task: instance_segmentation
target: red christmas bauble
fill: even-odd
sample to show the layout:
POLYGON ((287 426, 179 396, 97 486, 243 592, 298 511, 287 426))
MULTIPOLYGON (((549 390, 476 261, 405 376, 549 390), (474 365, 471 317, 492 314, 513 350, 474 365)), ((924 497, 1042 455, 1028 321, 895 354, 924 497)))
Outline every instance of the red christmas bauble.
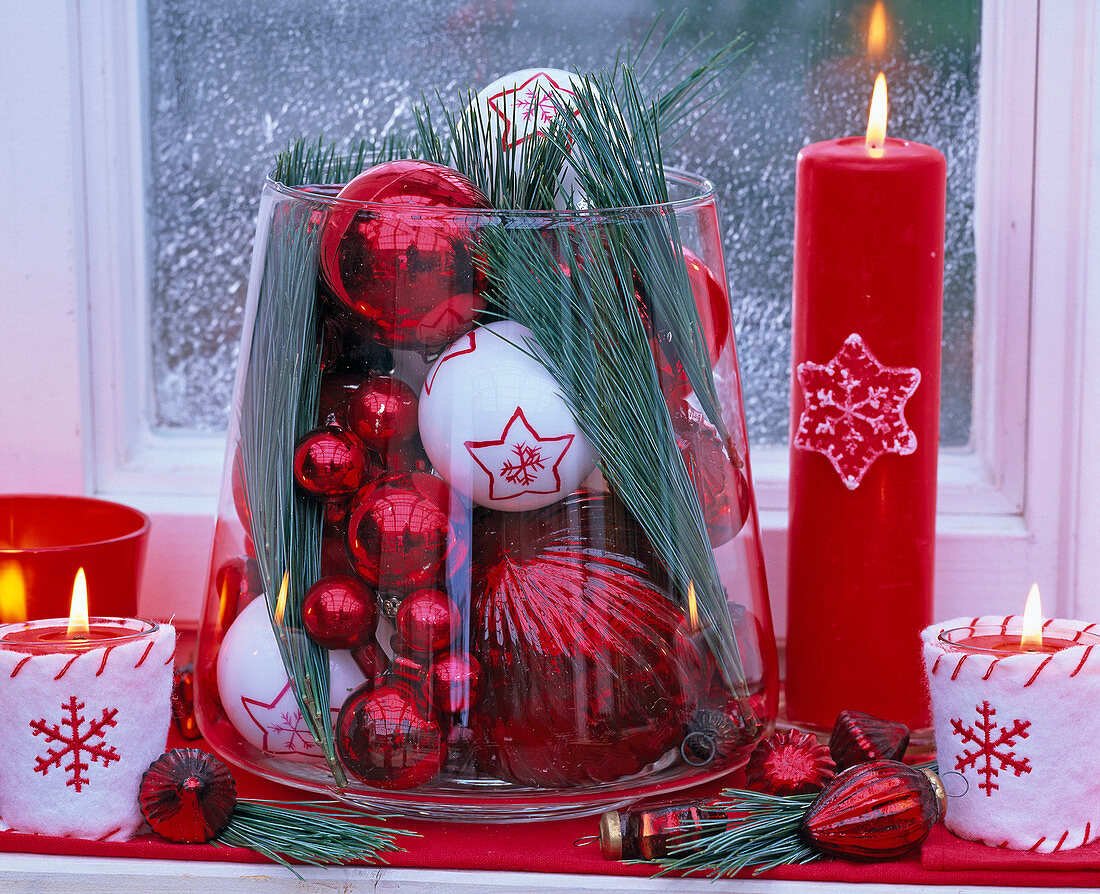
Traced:
POLYGON ((347 200, 330 209, 321 241, 321 273, 338 299, 370 323, 383 343, 402 348, 439 349, 469 329, 484 306, 484 277, 474 264, 475 247, 467 215, 447 213, 449 209, 489 209, 489 201, 471 181, 452 169, 427 161, 403 160, 379 164, 357 176, 340 191, 338 198, 347 200), (371 203, 364 210, 355 203, 371 203))
POLYGON ((378 452, 385 452, 388 448, 407 442, 417 430, 417 396, 406 383, 395 377, 384 375, 371 375, 352 395, 347 406, 348 425, 366 446, 378 452))
POLYGON ((467 710, 475 705, 478 700, 481 670, 477 660, 469 655, 453 653, 440 659, 432 665, 427 686, 431 703, 438 710, 446 714, 467 710))
POLYGON ((729 338, 732 327, 732 320, 729 300, 726 287, 691 249, 684 248, 683 253, 690 283, 712 366, 716 365, 729 338))
POLYGON ((406 647, 414 653, 427 654, 437 654, 447 649, 461 621, 458 609, 445 592, 433 589, 422 589, 409 594, 401 603, 396 616, 396 628, 406 647))
POLYGON ((303 625, 312 639, 323 647, 330 649, 350 649, 364 644, 373 638, 378 618, 378 612, 373 593, 358 578, 349 576, 331 576, 319 579, 306 593, 302 606, 303 625))
POLYGON ((351 396, 365 380, 364 375, 357 373, 337 372, 324 374, 321 378, 319 388, 317 422, 319 426, 333 426, 348 429, 346 410, 351 396))
POLYGON ((210 840, 227 825, 236 804, 236 787, 232 776, 224 763, 212 755, 198 749, 173 749, 155 760, 143 774, 138 795, 139 805, 144 816, 156 833, 170 841, 182 843, 200 843, 210 840))
POLYGON ((685 401, 681 400, 673 407, 672 420, 677 446, 683 458, 701 506, 712 546, 718 546, 732 539, 742 528, 751 508, 751 496, 747 479, 742 469, 735 468, 727 456, 716 430, 685 401))
POLYGON ((436 776, 446 759, 447 746, 437 722, 421 715, 412 694, 403 686, 385 685, 372 689, 369 685, 358 689, 344 704, 337 719, 335 739, 340 760, 351 775, 372 786, 384 789, 406 789, 424 784, 436 776))
POLYGON ((324 427, 311 432, 301 438, 295 448, 293 460, 295 479, 299 487, 311 496, 327 500, 352 494, 363 484, 368 468, 367 454, 362 445, 353 434, 337 427, 324 427))
POLYGON ((421 588, 442 586, 449 566, 455 569, 464 561, 467 548, 465 538, 457 538, 450 522, 452 491, 442 480, 430 474, 419 472, 404 472, 386 475, 360 490, 354 498, 347 533, 350 558, 358 574, 371 586, 384 591, 407 592, 421 588))
POLYGON ((381 646, 375 640, 356 647, 351 650, 352 657, 369 682, 385 673, 389 666, 390 660, 381 646))
POLYGON ((909 743, 910 729, 900 722, 886 721, 862 712, 845 710, 838 713, 829 742, 830 752, 839 770, 874 760, 902 760, 909 743))
POLYGON ((792 729, 774 734, 760 741, 752 753, 746 766, 746 788, 778 796, 805 794, 821 791, 836 775, 836 766, 827 747, 819 743, 815 736, 792 729))
POLYGON ((696 706, 698 686, 694 668, 677 654, 674 635, 683 616, 642 532, 610 494, 577 493, 552 506, 523 514, 499 513, 481 519, 473 564, 472 613, 473 652, 481 668, 481 695, 471 720, 476 738, 479 764, 492 774, 523 784, 560 787, 610 781, 635 773, 680 743, 696 706))

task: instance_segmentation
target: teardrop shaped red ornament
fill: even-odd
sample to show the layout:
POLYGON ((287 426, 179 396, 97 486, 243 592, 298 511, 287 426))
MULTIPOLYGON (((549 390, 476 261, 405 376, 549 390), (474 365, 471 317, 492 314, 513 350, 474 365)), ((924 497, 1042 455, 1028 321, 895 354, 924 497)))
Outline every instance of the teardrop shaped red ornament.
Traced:
POLYGON ((859 764, 874 760, 901 760, 908 746, 910 734, 909 728, 900 722, 887 721, 859 711, 845 710, 838 714, 829 742, 829 749, 839 771, 859 764))
POLYGON ((915 769, 897 761, 881 760, 857 765, 838 775, 806 811, 799 826, 800 835, 811 846, 824 853, 856 860, 882 860, 903 855, 923 842, 933 825, 941 820, 946 810, 946 796, 941 782, 932 772, 915 769))

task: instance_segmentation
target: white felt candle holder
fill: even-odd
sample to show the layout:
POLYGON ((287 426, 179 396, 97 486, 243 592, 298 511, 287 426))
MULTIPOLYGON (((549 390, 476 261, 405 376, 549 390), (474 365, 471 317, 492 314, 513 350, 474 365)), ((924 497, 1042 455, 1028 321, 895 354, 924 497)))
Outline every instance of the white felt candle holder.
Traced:
POLYGON ((1100 646, 1098 624, 1053 619, 1042 626, 1047 651, 1019 651, 1021 619, 1009 615, 956 619, 926 627, 922 634, 926 674, 933 710, 937 757, 941 775, 958 772, 965 781, 944 779, 950 794, 965 787, 963 794, 951 797, 944 823, 955 835, 989 845, 1047 853, 1077 848, 1100 837, 1100 646))
POLYGON ((137 798, 143 772, 164 751, 170 718, 175 632, 171 625, 116 618, 92 618, 92 638, 81 641, 65 639, 66 619, 0 626, 0 809, 3 822, 16 831, 96 839, 124 840, 132 836, 143 821, 137 798))

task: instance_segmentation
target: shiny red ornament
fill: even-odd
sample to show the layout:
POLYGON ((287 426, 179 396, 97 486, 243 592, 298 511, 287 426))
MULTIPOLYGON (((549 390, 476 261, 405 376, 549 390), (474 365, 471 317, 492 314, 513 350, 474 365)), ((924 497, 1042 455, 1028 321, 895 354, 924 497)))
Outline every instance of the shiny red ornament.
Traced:
POLYGON ((799 833, 809 845, 824 853, 856 860, 879 860, 901 856, 919 845, 927 836, 932 826, 941 820, 946 810, 946 794, 937 776, 929 771, 918 770, 896 761, 881 760, 858 765, 839 774, 810 806, 800 822, 799 833))
POLYGON ((347 417, 350 428, 369 449, 382 453, 409 440, 417 432, 417 396, 407 384, 398 378, 386 375, 371 375, 352 395, 347 406, 347 417))
POLYGON ((385 673, 389 666, 390 660, 381 646, 375 640, 355 647, 351 651, 352 657, 368 681, 373 680, 385 673))
POLYGON ((753 751, 746 766, 746 789, 781 796, 819 792, 836 776, 836 768, 828 749, 812 735, 791 729, 776 733, 760 741, 753 751))
POLYGON ((348 429, 346 410, 349 400, 360 385, 367 379, 361 373, 336 372, 326 374, 321 377, 319 385, 317 423, 319 427, 332 426, 348 429))
MULTIPOLYGON (((320 575, 326 577, 336 575, 355 575, 356 571, 349 557, 344 529, 340 527, 327 525, 322 529, 320 575)), ((345 516, 349 513, 345 509, 345 516)), ((326 504, 326 509, 330 504, 326 504)))
POLYGON ((145 772, 141 780, 138 797, 142 813, 155 833, 170 841, 182 843, 200 843, 212 839, 227 825, 236 803, 236 784, 226 765, 212 755, 197 749, 173 749, 154 761, 145 772))
POLYGON ((445 592, 433 589, 422 589, 409 594, 400 604, 396 617, 396 628, 406 647, 414 653, 437 654, 447 649, 461 622, 458 608, 445 592))
POLYGON ((225 630, 232 621, 246 605, 263 592, 262 578, 256 560, 248 556, 236 556, 225 561, 215 574, 215 585, 220 601, 218 624, 220 630, 225 630))
POLYGON ((845 709, 838 714, 829 743, 830 752, 839 770, 874 760, 901 760, 908 746, 910 734, 909 728, 901 723, 882 720, 869 714, 845 709))
POLYGON ((301 438, 295 448, 293 460, 295 480, 300 488, 310 496, 326 500, 346 496, 355 492, 364 482, 368 467, 367 454, 359 440, 352 433, 336 427, 324 427, 311 432, 301 438))
POLYGON ((441 712, 447 714, 468 710, 476 704, 478 698, 481 672, 479 663, 472 656, 453 653, 438 660, 431 668, 428 683, 428 695, 433 706, 441 712))
POLYGON ((379 164, 357 176, 340 191, 338 198, 349 201, 338 203, 329 211, 321 241, 321 273, 337 298, 371 324, 381 342, 400 348, 436 349, 448 344, 471 327, 476 316, 485 307, 484 277, 474 263, 476 249, 467 214, 449 214, 447 209, 489 209, 489 200, 470 180, 450 168, 426 161, 402 160, 379 164), (356 203, 370 203, 365 209, 356 203))
POLYGON ((427 783, 438 774, 446 759, 447 744, 437 723, 421 714, 414 697, 405 686, 385 685, 372 689, 369 685, 356 690, 344 704, 337 719, 335 740, 340 760, 350 774, 360 781, 381 789, 407 789, 427 783))
POLYGON ((356 576, 331 576, 322 578, 309 588, 302 603, 302 622, 309 636, 322 647, 330 649, 351 649, 365 644, 373 638, 378 618, 378 612, 374 595, 356 576))
POLYGON ((171 707, 172 717, 178 731, 184 739, 191 741, 201 738, 202 734, 198 726, 194 705, 194 672, 188 668, 174 672, 171 699, 171 707))
POLYGON ((497 513, 481 518, 473 563, 472 651, 481 668, 481 694, 472 718, 479 764, 494 775, 526 785, 568 786, 611 781, 635 773, 681 742, 696 706, 698 687, 694 668, 677 656, 674 637, 683 616, 642 532, 610 494, 577 493, 552 506, 529 513, 497 513))
POLYGON ((672 419, 677 446, 683 458, 701 506, 712 546, 718 546, 730 540, 740 531, 751 509, 751 495, 748 481, 743 471, 732 464, 715 429, 685 401, 679 401, 673 408, 672 419))
POLYGON ((457 499, 447 484, 433 475, 420 472, 405 472, 386 475, 360 490, 354 498, 347 533, 349 555, 357 573, 371 586, 384 591, 406 592, 427 587, 442 587, 449 566, 457 568, 464 560, 467 548, 465 538, 457 538, 450 522, 451 501, 457 499))

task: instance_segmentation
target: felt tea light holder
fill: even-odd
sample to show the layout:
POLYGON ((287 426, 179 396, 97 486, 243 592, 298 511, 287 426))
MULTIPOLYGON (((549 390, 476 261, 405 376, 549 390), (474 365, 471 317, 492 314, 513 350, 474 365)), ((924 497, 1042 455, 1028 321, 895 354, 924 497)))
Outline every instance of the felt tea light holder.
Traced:
POLYGON ((6 825, 20 832, 122 841, 132 836, 143 821, 137 794, 144 771, 164 750, 169 725, 175 634, 173 626, 123 618, 91 618, 85 631, 71 635, 64 618, 0 626, 0 815, 6 825))
POLYGON ((952 802, 944 821, 947 828, 960 837, 995 846, 1046 853, 1078 848, 1100 837, 1100 647, 1100 626, 1072 620, 1050 620, 1041 624, 1041 633, 1028 640, 1021 616, 990 616, 956 619, 929 626, 922 633, 925 668, 932 704, 937 756, 941 775, 957 772, 965 783, 947 780, 952 802))

